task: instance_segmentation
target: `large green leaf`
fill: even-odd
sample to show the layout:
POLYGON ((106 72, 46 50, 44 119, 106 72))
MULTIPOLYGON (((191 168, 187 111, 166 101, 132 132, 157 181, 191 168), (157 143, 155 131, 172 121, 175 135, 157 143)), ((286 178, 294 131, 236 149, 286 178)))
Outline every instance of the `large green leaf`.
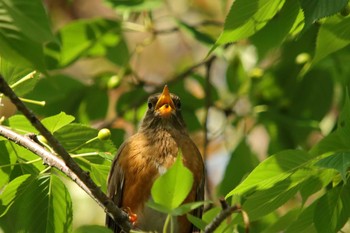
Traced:
POLYGON ((42 3, 42 1, 38 0, 27 1, 23 0, 0 0, 0 41, 1 45, 0 50, 0 55, 8 60, 12 63, 22 67, 33 67, 40 70, 45 70, 45 66, 43 50, 43 44, 53 39, 52 33, 49 25, 49 21, 42 3))
POLYGON ((107 182, 106 182, 110 169, 110 164, 107 165, 101 164, 90 163, 91 168, 90 175, 94 182, 100 187, 102 191, 106 192, 107 188, 107 182))
POLYGON ((311 171, 303 170, 297 172, 290 176, 276 183, 271 187, 263 190, 259 190, 251 195, 247 197, 242 207, 247 213, 250 220, 255 220, 273 211, 279 207, 293 197, 299 190, 302 184, 308 176, 311 171))
POLYGON ((223 44, 233 42, 250 36, 265 26, 268 21, 273 18, 276 13, 278 12, 281 5, 285 1, 281 0, 254 0, 250 1, 240 0, 235 0, 233 4, 226 19, 223 32, 220 36, 216 43, 217 44, 223 44))
POLYGON ((0 183, 0 191, 7 182, 9 182, 11 173, 13 169, 14 163, 16 162, 16 158, 13 153, 10 153, 7 148, 6 145, 8 142, 2 141, 0 141, 0 178, 1 176, 0 183))
POLYGON ((52 133, 67 125, 73 121, 74 121, 75 118, 73 116, 65 114, 64 112, 60 112, 59 114, 49 117, 45 118, 41 121, 44 126, 52 133))
POLYGON ((299 0, 301 6, 303 10, 305 18, 305 28, 308 28, 311 24, 320 19, 324 17, 329 16, 341 11, 347 4, 349 0, 339 0, 335 1, 323 0, 299 0))
POLYGON ((116 152, 116 148, 110 140, 101 140, 97 139, 92 141, 89 140, 96 138, 98 133, 98 130, 89 127, 84 125, 72 123, 65 126, 60 129, 53 134, 58 139, 65 149, 66 149, 70 152, 78 153, 95 152, 109 152, 113 154, 116 152))
POLYGON ((14 115, 7 119, 7 121, 8 125, 14 130, 23 134, 28 133, 35 133, 39 132, 35 129, 35 127, 31 125, 31 124, 28 120, 24 115, 14 115))
POLYGON ((334 16, 327 19, 321 26, 318 35, 316 43, 316 51, 313 63, 316 63, 327 56, 349 45, 350 41, 350 17, 345 18, 341 18, 337 16, 334 16))
POLYGON ((342 187, 337 187, 330 190, 321 198, 317 202, 315 209, 314 216, 314 221, 316 229, 319 233, 323 233, 338 232, 348 220, 350 216, 349 208, 350 208, 347 204, 349 204, 349 200, 345 200, 342 198, 349 198, 348 192, 350 191, 348 186, 340 186, 342 187))
POLYGON ((297 1, 285 1, 283 6, 278 15, 267 22, 266 26, 256 33, 250 38, 253 43, 257 47, 260 58, 263 58, 266 53, 271 49, 275 48, 281 44, 291 30, 294 23, 298 15, 299 9, 299 5, 297 1))
POLYGON ((193 183, 193 175, 190 170, 183 165, 182 160, 182 156, 178 156, 174 164, 162 175, 156 179, 153 185, 151 190, 152 198, 155 203, 160 205, 170 212, 181 204, 185 199, 189 193, 192 187, 193 183))
POLYGON ((316 205, 316 202, 314 202, 314 203, 307 207, 308 208, 303 209, 301 213, 299 214, 298 218, 289 225, 285 232, 288 233, 315 233, 317 232, 315 228, 313 218, 316 205))
MULTIPOLYGON (((109 49, 116 47, 120 44, 121 40, 120 31, 120 26, 118 22, 110 20, 102 19, 86 19, 82 20, 78 20, 71 23, 60 29, 57 36, 60 43, 60 60, 59 64, 62 66, 66 66, 71 63, 80 58, 87 56, 103 56, 107 55, 109 49)), ((124 55, 127 57, 127 54, 124 55)))
POLYGON ((10 182, 2 192, 0 197, 1 202, 0 211, 0 217, 1 217, 6 214, 10 207, 14 204, 15 200, 19 198, 26 193, 26 191, 32 182, 33 181, 33 177, 28 174, 26 175, 20 176, 10 182))
POLYGON ((350 152, 345 151, 343 152, 338 152, 327 157, 317 162, 316 165, 321 167, 330 168, 337 170, 341 175, 344 182, 346 183, 347 179, 348 168, 350 167, 350 152))
POLYGON ((68 76, 62 75, 56 75, 48 77, 44 77, 39 80, 33 91, 26 96, 27 98, 46 101, 45 107, 32 105, 31 108, 36 114, 40 114, 42 116, 50 116, 58 114, 60 112, 64 112, 70 115, 74 115, 77 111, 77 107, 81 101, 85 93, 84 91, 86 87, 79 81, 68 76))
POLYGON ((15 63, 17 65, 14 65, 4 59, 0 57, 0 73, 4 78, 10 86, 13 89, 17 96, 22 96, 31 91, 34 87, 38 80, 39 74, 35 73, 33 73, 33 70, 29 68, 23 68, 19 66, 15 63))
MULTIPOLYGON (((278 153, 268 158, 257 166, 248 176, 244 181, 229 193, 226 197, 234 195, 241 195, 249 191, 264 190, 268 189, 272 187, 277 183, 282 181, 286 179, 298 171, 298 169, 302 168, 308 164, 313 157, 309 154, 303 151, 299 150, 287 150, 278 153)), ((296 180, 292 182, 298 182, 296 180)), ((289 184, 293 186, 295 184, 289 184)))
POLYGON ((27 176, 21 176, 10 183, 5 189, 1 197, 3 199, 7 201, 5 203, 12 204, 4 217, 11 220, 7 221, 3 229, 12 229, 12 232, 50 232, 70 232, 72 229, 72 205, 70 196, 65 186, 57 176, 53 175, 41 175, 37 177, 27 176))
POLYGON ((107 228, 107 227, 100 226, 96 225, 83 225, 85 226, 81 226, 74 230, 74 233, 112 233, 112 230, 107 228))

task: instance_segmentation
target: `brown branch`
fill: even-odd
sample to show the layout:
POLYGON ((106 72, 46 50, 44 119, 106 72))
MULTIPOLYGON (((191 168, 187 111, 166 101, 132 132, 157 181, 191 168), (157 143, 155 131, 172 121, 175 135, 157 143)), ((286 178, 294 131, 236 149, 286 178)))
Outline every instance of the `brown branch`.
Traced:
POLYGON ((118 208, 101 190, 92 180, 87 172, 84 171, 72 158, 69 154, 63 147, 57 139, 53 136, 31 111, 26 107, 9 86, 0 74, 0 92, 7 96, 17 108, 46 139, 52 147, 57 154, 63 159, 65 166, 72 172, 66 175, 75 174, 76 178, 72 180, 75 181, 79 180, 82 186, 86 186, 85 190, 104 210, 107 213, 116 221, 125 232, 129 232, 131 226, 127 214, 118 208))
POLYGON ((223 210, 219 213, 216 216, 206 227, 204 230, 204 233, 209 233, 214 232, 214 230, 218 228, 223 221, 227 218, 233 213, 236 212, 240 212, 242 213, 245 226, 245 232, 248 233, 249 233, 249 220, 247 214, 242 210, 240 206, 236 205, 232 206, 229 206, 225 199, 221 199, 220 202, 223 210))

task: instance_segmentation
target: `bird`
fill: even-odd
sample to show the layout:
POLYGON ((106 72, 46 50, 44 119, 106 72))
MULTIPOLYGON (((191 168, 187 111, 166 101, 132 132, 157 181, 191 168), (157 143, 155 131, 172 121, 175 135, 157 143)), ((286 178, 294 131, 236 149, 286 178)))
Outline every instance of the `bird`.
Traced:
MULTIPOLYGON (((175 161, 180 150, 181 151, 183 164, 192 172, 194 180, 192 188, 183 203, 187 203, 204 200, 204 195, 205 171, 203 159, 199 150, 188 134, 181 112, 181 103, 180 99, 177 95, 170 93, 167 85, 165 85, 161 93, 154 94, 149 97, 147 103, 148 108, 136 134, 126 139, 119 148, 112 163, 107 184, 107 196, 120 208, 128 213, 134 229, 139 229, 145 231, 162 232, 166 215, 152 209, 146 205, 147 201, 151 200, 151 189, 156 178, 165 173, 175 161)), ((199 230, 189 222, 185 215, 175 218, 175 231, 180 233, 199 232, 199 230)), ((122 232, 118 225, 112 218, 106 215, 106 225, 116 233, 122 232)), ((193 210, 191 214, 201 219, 203 211, 203 207, 193 210)))

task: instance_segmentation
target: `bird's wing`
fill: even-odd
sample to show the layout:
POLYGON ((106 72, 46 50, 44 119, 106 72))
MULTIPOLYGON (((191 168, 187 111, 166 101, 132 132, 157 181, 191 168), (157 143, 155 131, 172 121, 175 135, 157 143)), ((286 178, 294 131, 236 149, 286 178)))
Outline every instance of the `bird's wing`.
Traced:
MULTIPOLYGON (((112 163, 111 170, 109 174, 108 180, 107 191, 107 196, 112 199, 113 202, 119 207, 121 206, 123 195, 124 175, 124 173, 122 169, 118 164, 118 160, 120 157, 124 148, 126 143, 123 143, 119 148, 115 157, 112 163)), ((109 215, 106 215, 106 226, 111 229, 113 230, 113 232, 117 233, 121 232, 121 230, 118 225, 109 215)))

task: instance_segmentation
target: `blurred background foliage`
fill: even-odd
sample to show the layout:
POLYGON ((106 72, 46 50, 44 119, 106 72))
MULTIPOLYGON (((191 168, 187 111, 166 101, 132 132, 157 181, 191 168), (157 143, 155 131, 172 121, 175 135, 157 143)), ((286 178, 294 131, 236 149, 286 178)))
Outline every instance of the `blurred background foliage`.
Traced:
MULTIPOLYGON (((146 99, 152 93, 160 91, 164 84, 168 84, 170 91, 181 97, 183 115, 191 135, 202 152, 208 172, 208 198, 216 203, 219 197, 226 197, 230 204, 240 204, 250 217, 250 232, 326 232, 349 231, 350 202, 348 181, 349 177, 350 153, 348 128, 350 113, 350 104, 346 101, 350 78, 350 6, 347 0, 332 1, 328 0, 251 0, 221 1, 199 0, 188 1, 134 0, 130 1, 118 0, 0 0, 0 72, 15 91, 41 119, 51 127, 54 134, 82 167, 89 172, 94 181, 105 191, 110 162, 116 150, 125 138, 135 133, 146 109, 146 99), (110 140, 103 141, 95 138, 100 128, 109 128, 112 133, 110 140), (54 128, 56 120, 65 122, 59 129, 54 128), (339 111, 343 117, 338 121, 339 111)), ((0 226, 4 232, 15 232, 25 229, 29 232, 104 232, 102 228, 82 226, 88 224, 103 225, 104 213, 87 195, 60 173, 45 166, 37 156, 6 140, 1 140, 0 163, 1 187, 0 226), (49 220, 40 223, 27 216, 42 216, 49 220), (19 204, 26 202, 39 202, 37 207, 19 204), (52 193, 46 189, 61 190, 52 193)), ((38 133, 21 115, 3 95, 0 110, 3 124, 21 133, 38 133)), ((220 226, 219 232, 232 231, 244 232, 245 227, 240 214, 220 226)), ((208 210, 202 220, 209 222, 220 208, 208 210)))

